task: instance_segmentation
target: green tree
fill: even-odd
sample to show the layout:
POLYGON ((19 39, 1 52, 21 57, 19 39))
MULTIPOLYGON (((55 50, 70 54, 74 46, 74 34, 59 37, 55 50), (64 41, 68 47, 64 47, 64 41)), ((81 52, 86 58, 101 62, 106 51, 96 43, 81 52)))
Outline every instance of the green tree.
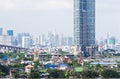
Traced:
POLYGON ((33 58, 29 58, 23 57, 22 59, 25 61, 33 61, 33 58))
POLYGON ((63 49, 58 49, 58 53, 64 55, 64 54, 68 54, 70 53, 62 50, 63 49))
POLYGON ((70 66, 76 67, 80 67, 82 65, 78 63, 77 60, 72 60, 72 63, 64 62, 68 65, 66 66, 72 67, 70 66))
POLYGON ((97 71, 93 70, 85 70, 81 73, 83 78, 94 78, 99 77, 99 73, 97 71))
POLYGON ((72 61, 73 67, 80 67, 82 65, 78 63, 77 60, 74 60, 72 61))
POLYGON ((0 53, 0 58, 4 57, 5 55, 6 54, 0 53))
POLYGON ((12 73, 14 78, 19 78, 20 76, 18 70, 17 70, 13 73, 12 73))
POLYGON ((106 69, 101 72, 102 77, 107 78, 120 78, 120 76, 118 72, 110 69, 106 69))
POLYGON ((39 70, 39 67, 42 67, 42 64, 38 61, 40 60, 38 60, 34 62, 34 66, 35 70, 39 70))
POLYGON ((9 73, 9 67, 4 65, 1 65, 0 63, 0 71, 6 75, 10 74, 9 73))
POLYGON ((6 74, 0 70, 0 76, 5 76, 6 74))
POLYGON ((35 79, 33 78, 38 79, 40 78, 40 72, 33 70, 31 70, 31 72, 29 76, 29 79, 35 79))
POLYGON ((48 71, 47 71, 50 75, 48 76, 55 78, 64 78, 65 76, 65 72, 62 70, 52 69, 48 69, 48 71))
POLYGON ((81 78, 81 73, 77 72, 76 75, 77 78, 81 78))

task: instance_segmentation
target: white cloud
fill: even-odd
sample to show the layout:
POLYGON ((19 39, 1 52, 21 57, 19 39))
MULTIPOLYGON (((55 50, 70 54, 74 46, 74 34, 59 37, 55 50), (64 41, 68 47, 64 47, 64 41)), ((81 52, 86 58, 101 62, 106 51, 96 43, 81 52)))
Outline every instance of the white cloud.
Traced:
POLYGON ((61 9, 65 8, 64 9, 68 8, 66 9, 73 7, 71 1, 69 0, 0 0, 0 9, 7 10, 11 10, 24 9, 28 9, 43 10, 56 9, 60 9, 63 8, 61 9))

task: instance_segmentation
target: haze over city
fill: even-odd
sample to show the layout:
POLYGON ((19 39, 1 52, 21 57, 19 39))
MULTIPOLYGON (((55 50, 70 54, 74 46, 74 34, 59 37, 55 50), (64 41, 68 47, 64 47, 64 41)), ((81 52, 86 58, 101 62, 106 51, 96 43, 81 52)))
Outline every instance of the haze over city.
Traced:
MULTIPOLYGON (((2 27, 5 29, 14 29, 15 33, 24 32, 28 32, 34 35, 38 35, 44 33, 48 33, 48 31, 52 31, 56 30, 56 32, 60 34, 63 33, 67 36, 73 36, 73 7, 73 0, 34 0, 0 0, 0 27, 2 27)), ((106 37, 107 32, 111 33, 110 34, 110 35, 119 37, 120 31, 119 32, 120 27, 119 26, 120 10, 119 6, 120 0, 96 0, 96 38, 98 39, 102 37, 106 37)))
POLYGON ((0 0, 0 78, 3 79, 25 78, 26 79, 56 79, 60 78, 65 79, 99 79, 112 78, 110 79, 120 78, 120 30, 119 32, 120 27, 119 18, 120 11, 119 6, 120 0, 0 0))

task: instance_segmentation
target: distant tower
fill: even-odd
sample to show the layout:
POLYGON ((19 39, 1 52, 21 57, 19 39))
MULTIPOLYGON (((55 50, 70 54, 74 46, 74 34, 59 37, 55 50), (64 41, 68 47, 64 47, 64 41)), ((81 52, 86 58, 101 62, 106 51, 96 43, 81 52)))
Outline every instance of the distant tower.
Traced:
POLYGON ((9 36, 13 36, 14 35, 13 30, 7 30, 7 35, 9 36))
MULTIPOLYGON (((16 41, 17 39, 17 41, 18 46, 20 46, 22 47, 23 43, 22 45, 23 37, 28 36, 26 37, 31 37, 29 33, 18 33, 17 37, 16 41)), ((31 44, 31 39, 30 42, 31 44)))
POLYGON ((45 35, 43 33, 40 37, 40 42, 41 46, 44 46, 46 41, 45 39, 45 35))
POLYGON ((78 46, 80 46, 80 47, 82 51, 86 51, 86 47, 90 46, 94 46, 95 44, 95 0, 74 0, 74 44, 78 46))
POLYGON ((30 46, 30 36, 23 36, 22 39, 22 47, 27 48, 31 47, 30 46))
POLYGON ((107 33, 107 42, 106 40, 107 44, 106 42, 107 45, 107 49, 109 49, 109 33, 107 33))
POLYGON ((0 28, 0 36, 3 35, 3 28, 0 28))

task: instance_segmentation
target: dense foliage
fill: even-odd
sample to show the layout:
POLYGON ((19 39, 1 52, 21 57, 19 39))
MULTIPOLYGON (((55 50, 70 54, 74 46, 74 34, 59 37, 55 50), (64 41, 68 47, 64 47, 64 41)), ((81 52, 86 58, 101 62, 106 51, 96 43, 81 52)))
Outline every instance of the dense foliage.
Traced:
POLYGON ((39 79, 40 77, 40 72, 36 71, 37 70, 32 70, 30 74, 29 75, 29 79, 34 79, 32 78, 39 79))
POLYGON ((101 74, 104 78, 120 78, 120 74, 116 71, 110 69, 106 69, 102 71, 101 74))
POLYGON ((99 77, 99 73, 97 71, 93 70, 86 70, 82 72, 82 77, 85 78, 94 78, 99 77))
POLYGON ((8 75, 9 73, 9 68, 10 67, 6 66, 0 64, 0 76, 8 75))
POLYGON ((48 69, 49 77, 58 78, 64 78, 65 76, 65 72, 61 70, 53 69, 48 69))

